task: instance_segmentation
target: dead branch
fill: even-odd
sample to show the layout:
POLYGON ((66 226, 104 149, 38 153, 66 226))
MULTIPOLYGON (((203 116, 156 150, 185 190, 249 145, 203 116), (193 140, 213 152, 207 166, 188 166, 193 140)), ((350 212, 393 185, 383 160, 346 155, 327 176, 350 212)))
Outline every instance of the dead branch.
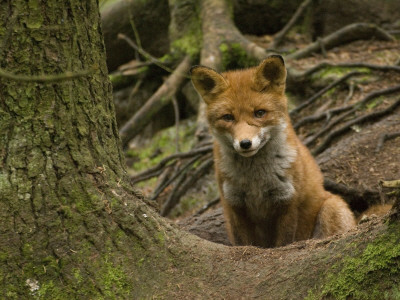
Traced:
POLYGON ((382 149, 383 145, 385 142, 386 141, 396 138, 400 136, 400 132, 397 132, 393 133, 386 133, 381 135, 380 137, 376 148, 375 151, 377 153, 382 149))
MULTIPOLYGON (((160 170, 164 168, 169 162, 179 158, 184 159, 182 158, 187 158, 195 156, 199 154, 204 153, 211 152, 213 148, 212 144, 206 146, 200 147, 190 151, 182 153, 176 153, 169 156, 163 159, 155 166, 137 174, 131 177, 131 184, 135 183, 145 180, 141 179, 160 170)), ((147 177, 146 179, 148 179, 155 176, 150 176, 152 177, 147 177)))
POLYGON ((400 179, 396 180, 386 181, 381 181, 380 183, 383 187, 392 188, 400 188, 400 179))
POLYGON ((353 71, 343 76, 326 87, 321 90, 310 98, 301 104, 299 105, 291 111, 290 112, 290 116, 292 116, 299 112, 303 109, 308 106, 314 102, 321 96, 327 92, 334 87, 345 81, 351 77, 353 76, 357 76, 363 74, 363 73, 357 71, 353 71))
POLYGON ((179 141, 179 125, 180 119, 179 110, 179 106, 175 94, 172 98, 173 108, 174 106, 175 124, 175 132, 176 136, 175 139, 176 147, 176 151, 177 153, 180 152, 179 141))
POLYGON ((274 38, 270 47, 270 49, 274 49, 280 45, 283 39, 289 31, 303 14, 306 9, 310 4, 313 0, 304 0, 297 9, 287 24, 276 34, 275 34, 274 38))
POLYGON ((163 107, 171 101, 171 98, 176 92, 186 78, 186 76, 191 66, 191 59, 189 55, 187 55, 159 89, 149 98, 145 105, 128 120, 120 130, 120 135, 124 149, 128 146, 129 141, 142 131, 142 130, 151 120, 154 115, 163 107))
POLYGON ((340 128, 330 133, 322 143, 313 151, 313 155, 316 155, 324 151, 331 144, 334 139, 346 132, 350 130, 352 126, 365 123, 371 121, 377 120, 393 112, 400 104, 400 98, 387 108, 379 111, 375 111, 369 114, 361 116, 357 118, 346 123, 340 128))
POLYGON ((163 217, 164 216, 168 215, 175 206, 179 203, 180 199, 189 188, 192 187, 195 182, 207 172, 213 164, 213 159, 210 155, 205 157, 205 159, 201 165, 189 176, 185 176, 186 171, 181 175, 180 180, 176 183, 176 187, 170 194, 168 198, 161 208, 160 213, 163 217))
POLYGON ((196 155, 195 157, 190 160, 185 164, 177 171, 176 171, 174 175, 172 176, 161 185, 156 188, 155 189, 153 195, 153 196, 149 199, 154 200, 174 181, 184 172, 190 167, 200 158, 201 158, 201 155, 196 155))
POLYGON ((131 178, 131 184, 134 184, 143 181, 159 176, 164 171, 161 169, 157 170, 148 170, 136 175, 132 177, 131 178))
POLYGON ((220 198, 218 195, 216 198, 209 202, 196 212, 193 216, 195 217, 200 215, 207 211, 208 209, 218 204, 220 200, 220 198))
POLYGON ((381 40, 391 41, 395 40, 392 36, 385 31, 379 27, 373 24, 363 23, 354 23, 344 27, 325 37, 320 40, 313 43, 306 47, 286 56, 287 59, 298 59, 303 58, 321 49, 321 43, 323 43, 325 49, 330 49, 336 46, 348 43, 357 40, 364 39, 368 39, 375 38, 381 40))
POLYGON ((400 91, 400 85, 399 85, 385 89, 376 91, 374 91, 368 94, 360 101, 356 103, 339 108, 331 110, 330 113, 333 114, 343 112, 347 112, 342 115, 332 122, 323 128, 311 137, 307 139, 304 143, 307 146, 309 146, 317 140, 321 136, 332 129, 335 126, 352 114, 356 112, 359 109, 363 107, 375 98, 380 96, 387 95, 400 91))
POLYGON ((141 47, 136 45, 129 37, 121 33, 118 34, 118 39, 120 39, 126 41, 130 47, 131 46, 134 49, 139 53, 145 57, 147 61, 147 63, 154 64, 165 70, 170 73, 173 73, 174 70, 171 69, 166 66, 165 63, 160 62, 159 60, 147 52, 142 48, 141 47))

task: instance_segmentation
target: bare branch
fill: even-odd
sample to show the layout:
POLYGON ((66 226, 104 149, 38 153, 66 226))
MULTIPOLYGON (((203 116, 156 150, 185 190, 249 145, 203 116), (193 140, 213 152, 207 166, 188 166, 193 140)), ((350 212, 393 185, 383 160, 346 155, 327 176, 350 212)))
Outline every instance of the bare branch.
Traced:
POLYGON ((186 56, 176 69, 163 84, 147 101, 144 106, 129 119, 120 130, 120 134, 123 146, 126 148, 130 140, 136 136, 151 120, 152 117, 163 107, 171 101, 171 97, 175 94, 177 90, 186 78, 191 65, 191 60, 190 56, 186 56))
POLYGON ((192 187, 195 182, 208 171, 213 164, 213 157, 206 157, 202 164, 194 171, 192 175, 187 177, 185 176, 181 176, 181 180, 176 184, 176 188, 172 191, 167 200, 162 207, 160 213, 163 217, 164 216, 168 215, 174 207, 178 204, 181 197, 190 187, 192 187))
MULTIPOLYGON (((167 157, 160 161, 157 165, 131 177, 131 182, 134 183, 139 182, 138 178, 143 178, 148 175, 153 174, 158 171, 165 167, 169 162, 174 160, 178 158, 186 158, 195 156, 199 154, 204 153, 211 152, 213 148, 213 146, 212 145, 208 145, 200 148, 195 149, 191 151, 180 153, 173 154, 167 157)), ((155 176, 152 176, 145 179, 147 179, 155 176)))

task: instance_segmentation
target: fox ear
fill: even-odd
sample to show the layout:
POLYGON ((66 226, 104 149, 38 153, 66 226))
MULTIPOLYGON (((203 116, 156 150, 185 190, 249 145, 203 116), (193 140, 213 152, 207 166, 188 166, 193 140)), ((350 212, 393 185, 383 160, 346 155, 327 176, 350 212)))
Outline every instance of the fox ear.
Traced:
POLYGON ((279 92, 283 93, 285 88, 286 74, 286 68, 282 56, 278 55, 271 55, 263 61, 261 63, 256 70, 254 81, 257 90, 262 91, 268 89, 274 89, 279 92))
POLYGON ((228 85, 225 79, 222 75, 210 68, 201 66, 193 66, 190 71, 191 77, 192 82, 195 88, 201 96, 206 103, 209 104, 215 96, 224 91, 228 86, 228 85))

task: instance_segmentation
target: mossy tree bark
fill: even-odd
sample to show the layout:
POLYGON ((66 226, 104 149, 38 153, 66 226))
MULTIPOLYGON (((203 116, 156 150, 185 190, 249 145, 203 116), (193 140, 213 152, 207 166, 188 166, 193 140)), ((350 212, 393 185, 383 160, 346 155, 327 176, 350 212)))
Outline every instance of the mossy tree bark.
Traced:
POLYGON ((169 299, 218 298, 238 299, 255 297, 276 299, 330 296, 335 297, 374 295, 385 290, 389 297, 399 290, 389 284, 399 282, 398 259, 400 255, 397 223, 377 229, 365 230, 346 239, 321 242, 303 242, 280 249, 266 250, 249 247, 227 247, 210 243, 178 230, 156 214, 130 186, 125 173, 105 62, 105 56, 96 1, 16 1, 0 3, 0 68, 18 75, 62 74, 97 68, 92 74, 66 81, 50 82, 29 82, 0 78, 0 276, 0 297, 8 299, 62 299, 165 298, 169 299), (364 294, 355 294, 358 287, 364 294), (355 268, 358 278, 352 277, 355 268))

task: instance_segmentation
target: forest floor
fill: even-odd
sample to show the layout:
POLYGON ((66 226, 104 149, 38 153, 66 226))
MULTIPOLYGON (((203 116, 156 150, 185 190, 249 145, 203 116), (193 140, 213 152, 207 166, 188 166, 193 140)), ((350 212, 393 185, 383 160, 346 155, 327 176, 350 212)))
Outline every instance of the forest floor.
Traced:
MULTIPOLYGON (((217 187, 212 169, 210 172, 197 181, 168 216, 179 227, 204 239, 198 246, 203 253, 212 258, 207 266, 210 276, 209 281, 201 281, 200 277, 184 275, 178 284, 171 283, 169 291, 160 293, 160 298, 188 299, 277 299, 282 296, 281 283, 285 282, 286 297, 279 299, 313 299, 313 295, 321 295, 317 284, 328 275, 331 279, 322 295, 332 296, 329 289, 342 279, 330 270, 315 272, 315 257, 319 257, 330 265, 346 263, 341 255, 332 255, 333 251, 341 248, 345 253, 356 239, 364 245, 350 251, 355 253, 363 250, 368 243, 378 236, 387 225, 384 217, 371 215, 361 221, 355 229, 343 235, 330 237, 323 240, 311 240, 296 242, 281 248, 269 249, 262 249, 250 246, 222 248, 221 244, 230 246, 225 229, 222 209, 218 203, 204 212, 199 213, 199 209, 217 197, 217 187), (293 276, 302 278, 306 274, 311 274, 309 278, 303 278, 308 282, 315 282, 315 290, 307 290, 305 286, 294 286, 293 276), (188 284, 187 280, 196 281, 199 289, 183 296, 179 287, 188 284), (213 263, 225 260, 233 261, 234 269, 219 270, 221 264, 213 263), (214 242, 213 247, 208 247, 209 241, 214 242), (211 249, 213 253, 205 253, 211 249)), ((382 188, 381 181, 400 179, 400 136, 381 143, 382 135, 400 131, 400 111, 398 107, 386 116, 355 125, 332 140, 327 148, 315 156, 325 177, 336 183, 360 192, 371 191, 379 196, 369 198, 367 193, 362 198, 362 203, 349 203, 356 216, 360 216, 363 210, 374 204, 390 203, 400 194, 392 189, 382 188)), ((294 116, 292 120, 294 124, 305 117, 359 102, 372 92, 396 86, 400 84, 400 73, 393 71, 380 71, 356 68, 362 73, 331 89, 312 104, 294 116)), ((358 41, 327 51, 326 55, 318 54, 302 59, 286 63, 299 70, 305 70, 322 62, 339 63, 352 63, 359 62, 380 65, 398 65, 400 42, 358 41)), ((175 151, 174 127, 158 133, 144 148, 135 149, 141 156, 135 169, 129 168, 131 174, 137 173, 142 168, 148 168, 175 151)), ((376 97, 341 121, 324 135, 314 141, 309 147, 312 151, 319 147, 329 133, 360 116, 385 109, 399 99, 399 92, 376 97)), ((319 85, 308 84, 302 95, 288 93, 289 100, 295 103, 292 108, 342 76, 355 70, 355 68, 331 68, 316 73, 310 78, 310 82, 319 82, 319 85)), ((338 119, 340 115, 327 117, 319 121, 301 126, 296 130, 302 141, 306 142, 321 129, 338 119)), ((193 118, 180 123, 181 152, 189 150, 193 144, 195 123, 193 118)), ((152 195, 157 180, 153 179, 137 186, 144 187, 143 193, 148 196, 152 195)), ((343 282, 339 282, 340 288, 344 295, 353 293, 343 282)), ((166 198, 171 189, 167 187, 157 200, 161 204, 166 198)), ((369 262, 355 261, 356 268, 360 268, 369 262)), ((301 41, 293 41, 301 48, 301 41)), ((192 257, 193 262, 198 261, 199 257, 192 257)), ((393 294, 383 295, 390 298, 393 294)))
MULTIPOLYGON (((392 190, 382 189, 381 180, 393 180, 400 179, 400 137, 389 140, 379 145, 383 135, 400 131, 400 114, 398 108, 392 113, 373 121, 354 126, 333 140, 327 149, 315 156, 325 177, 337 183, 359 191, 373 191, 379 193, 379 203, 391 202, 396 195, 392 190)), ((313 74, 310 80, 325 83, 320 86, 311 85, 303 91, 303 96, 288 94, 289 100, 295 103, 302 103, 301 97, 308 98, 333 81, 352 71, 356 70, 362 73, 333 88, 322 96, 315 102, 294 116, 292 120, 294 124, 303 118, 318 113, 325 112, 330 109, 353 104, 358 102, 374 91, 381 90, 398 85, 400 81, 400 73, 392 71, 373 71, 362 68, 331 68, 313 74)), ((221 208, 217 204, 205 213, 195 214, 200 208, 216 197, 217 189, 212 171, 196 183, 182 199, 170 216, 175 222, 180 224, 189 231, 201 237, 214 242, 225 244, 229 244, 225 231, 221 208)), ((315 54, 310 57, 288 62, 289 66, 301 70, 306 70, 322 62, 327 62, 335 64, 359 62, 380 65, 397 65, 400 58, 399 50, 400 42, 373 41, 358 41, 329 50, 326 54, 315 54)), ((394 93, 389 95, 377 97, 332 128, 331 131, 339 128, 348 121, 376 110, 382 110, 390 106, 395 100, 399 99, 399 93, 394 93)), ((329 117, 329 119, 307 124, 297 129, 299 136, 304 142, 338 116, 329 117)), ((304 41, 299 37, 294 37, 288 48, 305 46, 304 41)), ((367 206, 350 203, 357 217, 367 206)), ((309 146, 311 150, 316 149, 324 139, 324 135, 309 146)), ((193 121, 188 128, 184 129, 190 133, 183 134, 190 139, 193 135, 193 121)), ((268 37, 253 38, 260 46, 268 37)), ((378 204, 376 198, 372 199, 364 199, 369 205, 378 204)), ((147 181, 145 194, 151 195, 152 191, 147 181)), ((157 153, 153 142, 151 142, 152 152, 157 153)), ((168 144, 175 144, 172 140, 168 144)), ((185 124, 180 127, 185 128, 185 124)))

